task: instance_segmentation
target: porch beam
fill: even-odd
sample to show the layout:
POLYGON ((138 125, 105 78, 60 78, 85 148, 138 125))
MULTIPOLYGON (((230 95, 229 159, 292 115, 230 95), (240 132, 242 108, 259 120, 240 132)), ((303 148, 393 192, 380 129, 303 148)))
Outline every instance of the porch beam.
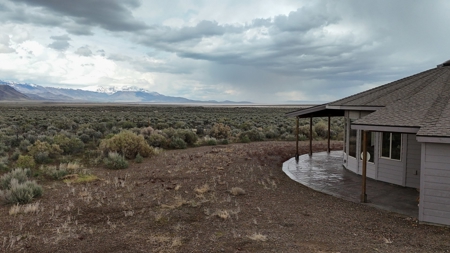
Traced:
POLYGON ((310 121, 309 126, 310 127, 309 132, 310 133, 309 136, 310 134, 309 138, 310 136, 309 141, 309 155, 311 158, 312 154, 312 142, 313 138, 312 123, 312 117, 310 117, 310 121))
POLYGON ((362 149, 363 154, 362 169, 362 186, 361 199, 361 203, 367 203, 366 185, 366 181, 367 177, 366 178, 367 166, 367 134, 368 132, 363 130, 362 132, 363 136, 363 142, 362 146, 363 150, 362 149))
POLYGON ((329 114, 328 119, 328 141, 327 152, 330 153, 330 135, 331 131, 330 128, 331 130, 331 125, 330 120, 331 118, 329 114))
POLYGON ((296 153, 295 158, 298 163, 299 159, 299 118, 297 115, 296 120, 296 153))

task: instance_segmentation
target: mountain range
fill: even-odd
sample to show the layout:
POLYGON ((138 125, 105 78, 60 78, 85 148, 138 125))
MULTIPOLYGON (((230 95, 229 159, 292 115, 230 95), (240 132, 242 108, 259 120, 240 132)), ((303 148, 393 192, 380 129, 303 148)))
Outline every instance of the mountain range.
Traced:
POLYGON ((23 94, 19 92, 13 88, 7 85, 1 85, 0 83, 0 101, 10 101, 25 100, 29 100, 30 98, 23 94))
POLYGON ((77 89, 60 88, 50 87, 46 87, 34 84, 10 82, 0 80, 0 86, 7 86, 13 88, 18 94, 13 95, 10 90, 4 95, 6 99, 1 98, 3 93, 0 89, 0 100, 29 100, 63 102, 85 102, 112 103, 116 102, 147 103, 221 103, 230 104, 237 103, 241 104, 243 103, 247 104, 251 102, 243 101, 238 102, 232 101, 221 101, 209 100, 207 101, 193 100, 181 97, 166 96, 161 94, 136 87, 131 86, 117 87, 111 87, 107 88, 96 86, 87 87, 87 90, 77 89))

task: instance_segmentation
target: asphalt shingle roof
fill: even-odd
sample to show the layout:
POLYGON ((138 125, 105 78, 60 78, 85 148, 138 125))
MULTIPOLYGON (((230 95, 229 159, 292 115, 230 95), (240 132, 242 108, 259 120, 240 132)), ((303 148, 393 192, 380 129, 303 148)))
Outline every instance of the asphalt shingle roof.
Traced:
POLYGON ((404 127, 420 127, 417 136, 450 137, 450 67, 443 66, 420 73, 352 96, 331 103, 328 105, 355 106, 381 106, 384 107, 354 122, 354 124, 361 125, 393 126, 404 127))

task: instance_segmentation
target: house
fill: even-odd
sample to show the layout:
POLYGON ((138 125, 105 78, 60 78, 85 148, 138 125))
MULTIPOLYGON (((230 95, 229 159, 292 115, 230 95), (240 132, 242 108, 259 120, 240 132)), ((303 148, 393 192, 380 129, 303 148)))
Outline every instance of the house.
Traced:
POLYGON ((365 202, 365 177, 402 186, 420 189, 419 221, 423 222, 450 225, 450 60, 432 69, 383 85, 330 103, 288 113, 287 116, 302 118, 344 115, 345 127, 343 166, 354 173, 361 174, 363 183, 362 202, 365 202))

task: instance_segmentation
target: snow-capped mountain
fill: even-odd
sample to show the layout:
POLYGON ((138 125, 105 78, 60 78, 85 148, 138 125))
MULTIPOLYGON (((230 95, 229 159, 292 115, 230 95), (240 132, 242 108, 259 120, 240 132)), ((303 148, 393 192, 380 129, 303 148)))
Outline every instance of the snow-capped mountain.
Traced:
MULTIPOLYGON (((0 84, 6 84, 23 94, 34 100, 46 100, 64 102, 130 102, 153 103, 222 103, 215 101, 203 101, 191 100, 186 98, 180 97, 165 96, 156 92, 152 92, 135 86, 109 87, 95 86, 89 86, 82 89, 72 89, 62 88, 46 87, 34 84, 10 82, 0 80, 0 84)), ((236 102, 237 103, 250 103, 248 102, 236 102)), ((227 103, 235 103, 228 100, 227 103)))
POLYGON ((125 91, 142 92, 149 93, 155 95, 162 95, 156 92, 152 92, 148 90, 135 86, 113 86, 109 87, 99 86, 88 86, 83 88, 82 89, 82 90, 95 91, 93 92, 105 93, 111 95, 119 91, 125 91))

